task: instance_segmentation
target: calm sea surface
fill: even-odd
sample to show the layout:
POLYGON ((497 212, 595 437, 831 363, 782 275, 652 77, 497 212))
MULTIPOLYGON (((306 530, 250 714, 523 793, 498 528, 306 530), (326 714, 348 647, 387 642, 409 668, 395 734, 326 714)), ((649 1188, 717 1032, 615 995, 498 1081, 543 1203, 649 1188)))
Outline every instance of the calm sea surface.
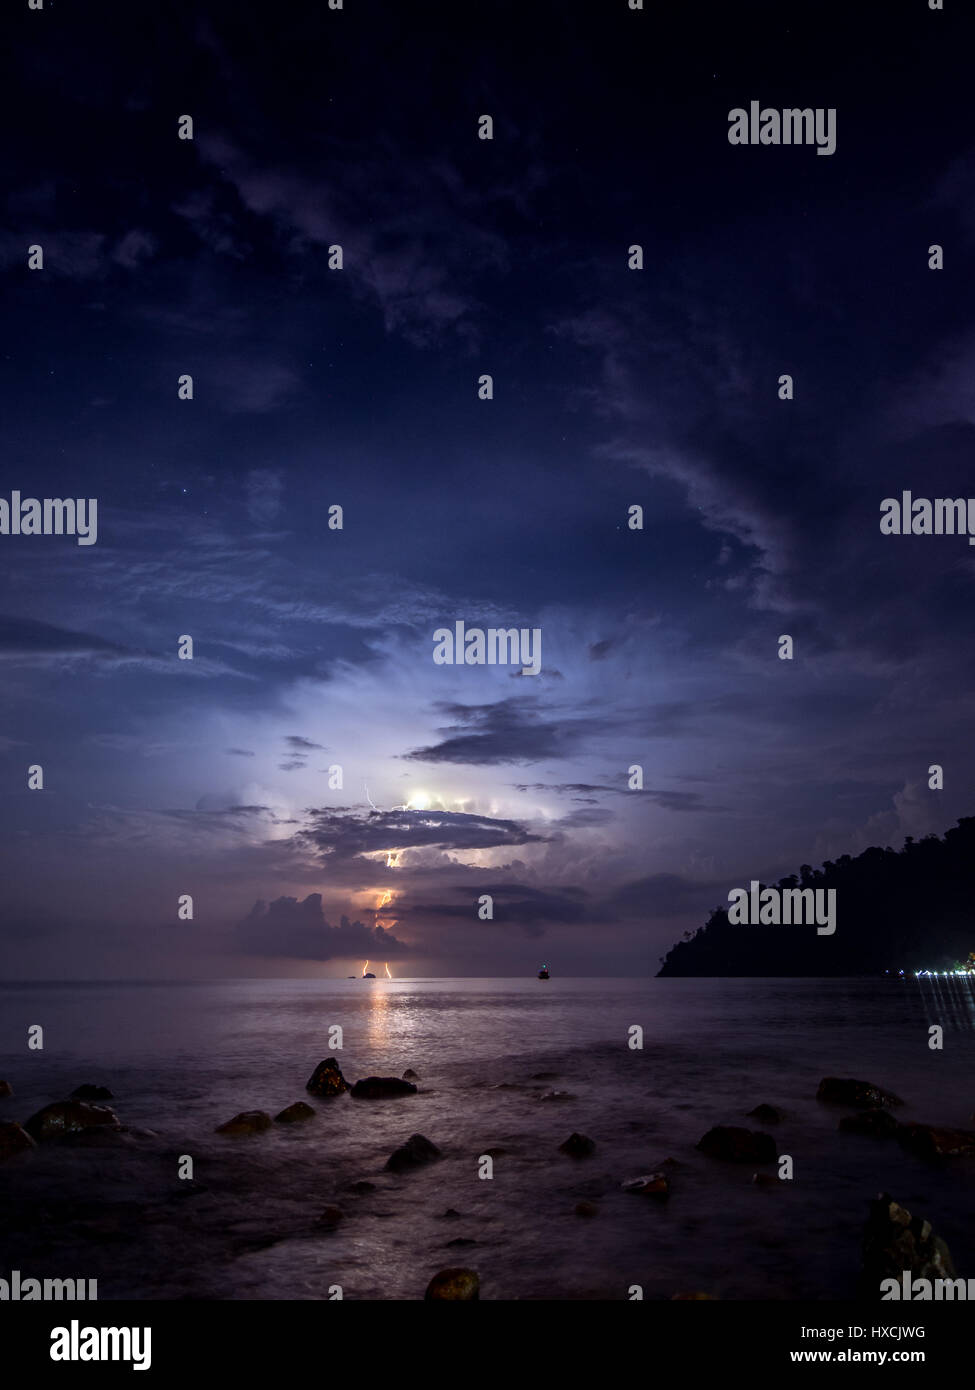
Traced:
POLYGON ((970 982, 902 980, 376 980, 0 986, 0 1071, 16 1092, 0 1104, 0 1119, 21 1119, 85 1081, 108 1085, 120 1120, 137 1131, 98 1145, 51 1142, 0 1167, 0 1276, 98 1278, 100 1298, 324 1299, 337 1284, 347 1299, 416 1299, 441 1266, 476 1268, 486 1299, 625 1299, 634 1283, 651 1299, 697 1290, 725 1299, 851 1298, 867 1201, 883 1189, 929 1220, 950 1245, 960 1276, 975 1276, 975 1160, 923 1163, 891 1142, 838 1133, 839 1110, 814 1099, 823 1075, 856 1076, 893 1090, 906 1101, 897 1117, 972 1128, 975 1001, 970 982), (787 1112, 774 1131, 779 1153, 793 1156, 795 1179, 770 1189, 751 1184, 752 1169, 708 1159, 694 1145, 713 1124, 758 1125, 745 1114, 762 1101, 787 1112), (386 1102, 314 1100, 303 1088, 317 1062, 335 1056, 347 1079, 417 1071, 419 1094, 386 1102), (214 1128, 241 1110, 277 1111, 301 1098, 316 1106, 316 1119, 242 1138, 219 1136, 214 1128), (387 1155, 413 1133, 422 1133, 444 1151, 441 1162, 402 1176, 384 1171, 387 1155), (622 1192, 620 1184, 669 1158, 676 1160, 669 1203, 659 1204, 622 1192), (557 1148, 575 1130, 596 1141, 594 1157, 572 1161, 557 1148), (315 1221, 329 1203, 344 1215, 334 1232, 315 1221), (26 1049, 27 1029, 44 1026, 44 1051, 26 1049), (928 1048, 929 1024, 945 1026, 943 1050, 928 1048), (493 1150, 493 1178, 478 1178, 480 1158, 493 1150), (193 1181, 176 1176, 182 1155, 193 1158, 193 1181), (573 1214, 582 1199, 599 1208, 591 1219, 573 1214), (328 1047, 332 1025, 342 1027, 342 1050, 328 1047), (628 1046, 632 1026, 643 1028, 643 1049, 628 1046), (362 1179, 375 1184, 371 1193, 349 1191, 362 1179))

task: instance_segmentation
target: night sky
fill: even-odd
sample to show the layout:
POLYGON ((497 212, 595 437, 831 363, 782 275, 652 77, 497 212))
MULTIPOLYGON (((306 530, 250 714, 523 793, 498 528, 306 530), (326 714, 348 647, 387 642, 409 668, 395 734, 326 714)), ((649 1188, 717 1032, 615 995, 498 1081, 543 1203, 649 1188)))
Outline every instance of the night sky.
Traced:
POLYGON ((0 235, 4 314, 1 496, 98 498, 98 537, 0 535, 1 970, 5 978, 358 973, 367 957, 403 975, 644 974, 736 886, 944 829, 975 808, 970 728, 974 551, 963 536, 881 536, 880 502, 906 489, 930 498, 975 494, 975 161, 970 113, 972 35, 960 2, 691 5, 619 0, 416 3, 88 3, 8 1, 0 27, 5 158, 0 235), (729 144, 729 110, 762 106, 836 108, 837 150, 729 144), (542 668, 434 664, 434 631, 456 624, 540 629, 542 668), (177 919, 181 894, 193 896, 193 921, 177 919), (480 895, 494 897, 494 920, 478 919, 480 895), (929 269, 930 245, 944 246, 944 270, 929 269), (29 246, 43 246, 43 270, 28 269, 29 246))

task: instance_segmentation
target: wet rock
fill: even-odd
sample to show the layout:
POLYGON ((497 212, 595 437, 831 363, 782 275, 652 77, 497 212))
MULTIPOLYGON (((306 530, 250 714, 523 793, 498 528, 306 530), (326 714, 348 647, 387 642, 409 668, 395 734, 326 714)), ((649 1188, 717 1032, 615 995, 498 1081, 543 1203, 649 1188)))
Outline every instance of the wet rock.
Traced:
POLYGON ((857 1114, 841 1118, 837 1127, 840 1131, 880 1138, 893 1136, 898 1131, 898 1122, 887 1110, 879 1107, 864 1110, 857 1114))
POLYGON ((402 1079, 409 1081, 418 1081, 421 1079, 415 1071, 411 1068, 407 1068, 403 1074, 402 1079))
POLYGON ((748 1112, 748 1117, 753 1118, 762 1123, 778 1123, 784 1118, 783 1113, 778 1107, 763 1103, 755 1107, 752 1111, 748 1112))
POLYGON ((561 1090, 553 1090, 542 1095, 539 1099, 544 1102, 558 1102, 571 1100, 576 1098, 574 1094, 561 1090))
POLYGON ((474 1271, 466 1268, 453 1267, 440 1270, 430 1281, 424 1295, 425 1301, 436 1300, 465 1301, 479 1300, 479 1275, 474 1271))
POLYGON ((393 1077, 369 1077, 357 1081, 351 1088, 351 1097, 358 1099, 383 1099, 415 1094, 418 1088, 409 1081, 393 1077))
POLYGON ((217 1127, 216 1133, 239 1135, 260 1132, 271 1127, 272 1123, 271 1116, 265 1112, 257 1111, 239 1112, 230 1120, 217 1127))
POLYGON ((574 1214, 579 1217, 588 1218, 592 1218, 598 1216, 598 1206, 593 1202, 584 1200, 577 1203, 574 1209, 574 1214))
POLYGON ((897 1137, 900 1143, 910 1151, 926 1158, 935 1158, 975 1155, 975 1132, 914 1123, 897 1126, 897 1137))
POLYGON ((70 1098, 90 1102, 95 1102, 113 1099, 113 1093, 106 1087, 86 1083, 77 1087, 71 1094, 70 1098))
POLYGON ((386 1169, 394 1171, 403 1171, 433 1161, 441 1156, 441 1151, 437 1146, 420 1134, 414 1134, 401 1147, 394 1151, 385 1165, 386 1169))
POLYGON ((348 1186, 347 1190, 361 1196, 376 1190, 376 1185, 368 1180, 359 1180, 352 1183, 348 1186))
POLYGON ((329 1229, 335 1229, 344 1218, 344 1214, 341 1208, 336 1205, 327 1205, 322 1211, 318 1218, 318 1224, 329 1229))
POLYGON ((120 1129, 120 1123, 116 1114, 111 1108, 79 1101, 69 1100, 54 1103, 42 1108, 27 1120, 24 1127, 35 1140, 44 1141, 100 1125, 120 1129))
POLYGON ((833 1077, 825 1077, 820 1083, 817 1092, 817 1100, 855 1106, 862 1108, 903 1105, 903 1101, 899 1097, 872 1084, 854 1079, 845 1079, 833 1077))
POLYGON ((36 1147, 34 1139, 20 1124, 12 1121, 0 1122, 0 1162, 20 1152, 36 1147))
POLYGON ((12 1097, 14 1093, 12 1085, 7 1080, 0 1080, 0 1099, 12 1097))
POLYGON ((596 1144, 590 1137, 574 1132, 559 1147, 559 1151, 573 1158, 579 1158, 591 1156, 595 1152, 596 1144))
POLYGON ((765 1163, 775 1162, 777 1155, 777 1147, 773 1137, 765 1133, 732 1126, 717 1126, 708 1131, 697 1144, 697 1149, 712 1157, 732 1162, 765 1163))
POLYGON ((306 1090, 315 1095, 325 1098, 335 1097, 349 1090, 348 1084, 343 1077, 337 1061, 333 1058, 328 1058, 318 1065, 306 1085, 306 1090))
POLYGON ((669 1196, 670 1190, 669 1181, 665 1174, 660 1171, 633 1179, 625 1181, 622 1185, 622 1190, 633 1194, 650 1197, 660 1200, 666 1200, 669 1196))
POLYGON ((461 1213, 452 1208, 448 1208, 442 1214, 441 1219, 452 1220, 461 1219, 461 1213))
POLYGON ((955 1272, 949 1249, 943 1240, 934 1234, 929 1222, 912 1214, 892 1199, 889 1194, 883 1193, 871 1204, 864 1231, 860 1297, 878 1300, 881 1296, 880 1281, 891 1278, 901 1281, 905 1272, 913 1278, 934 1279, 955 1278, 955 1272))
POLYGON ((298 1101, 285 1108, 274 1117, 277 1123, 290 1124, 310 1119, 316 1117, 317 1112, 305 1102, 298 1101))

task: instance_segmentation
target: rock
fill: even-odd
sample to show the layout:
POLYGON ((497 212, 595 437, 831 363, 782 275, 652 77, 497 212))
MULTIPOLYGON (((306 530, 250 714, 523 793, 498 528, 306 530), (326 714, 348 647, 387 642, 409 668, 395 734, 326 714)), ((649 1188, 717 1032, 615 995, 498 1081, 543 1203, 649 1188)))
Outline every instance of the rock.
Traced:
POLYGON ((68 1100, 54 1103, 42 1108, 27 1120, 24 1127, 35 1140, 44 1141, 96 1126, 103 1125, 117 1129, 121 1128, 117 1115, 110 1107, 89 1104, 81 1101, 68 1100))
POLYGON ((579 1217, 592 1218, 598 1215, 598 1207, 595 1203, 585 1200, 577 1203, 574 1209, 574 1214, 579 1217))
POLYGON ((285 1108, 274 1117, 277 1123, 289 1124, 310 1119, 316 1117, 317 1112, 305 1102, 298 1101, 285 1108))
POLYGON ((452 1220, 461 1219, 461 1213, 452 1208, 448 1208, 442 1214, 441 1219, 452 1220))
POLYGON ((591 1156, 595 1151, 595 1143, 592 1139, 574 1131, 559 1147, 559 1151, 573 1158, 579 1158, 591 1156))
POLYGON ((369 1077, 358 1081, 352 1086, 350 1094, 353 1098, 370 1100, 390 1098, 416 1094, 418 1088, 409 1081, 393 1077, 369 1077))
POLYGON ((421 1079, 416 1072, 411 1068, 407 1068, 403 1074, 403 1079, 409 1081, 417 1081, 421 1079))
POLYGON ((239 1135, 260 1132, 271 1127, 272 1123, 270 1115, 265 1112, 257 1111, 239 1112, 230 1120, 217 1127, 216 1133, 239 1135))
POLYGON ((548 1080, 557 1079, 560 1074, 554 1071, 541 1071, 530 1075, 530 1079, 535 1080, 548 1080))
POLYGON ((840 1118, 838 1126, 839 1131, 877 1137, 891 1137, 898 1129, 898 1123, 888 1111, 879 1107, 864 1110, 857 1114, 840 1118))
POLYGON ((368 1180, 359 1180, 349 1184, 347 1190, 361 1196, 376 1190, 376 1185, 368 1180))
POLYGON ((539 1099, 544 1102, 557 1102, 575 1099, 575 1095, 563 1090, 553 1090, 542 1095, 539 1099))
POLYGON ((477 1244, 476 1240, 472 1238, 457 1237, 445 1242, 445 1248, 458 1247, 469 1247, 477 1244))
POLYGON ((776 1107, 768 1104, 762 1103, 755 1107, 752 1111, 748 1112, 748 1117, 756 1119, 761 1123, 777 1123, 781 1121, 783 1117, 783 1112, 776 1107))
POLYGON ((926 1158, 975 1155, 975 1132, 914 1123, 897 1126, 897 1137, 900 1143, 910 1151, 926 1158))
POLYGON ((11 1084, 5 1080, 0 1080, 0 1099, 12 1097, 14 1093, 11 1084))
POLYGON ((777 1147, 773 1137, 765 1133, 732 1126, 718 1126, 708 1131, 695 1147, 709 1156, 733 1162, 770 1163, 777 1159, 777 1147))
POLYGON ((440 1157, 442 1153, 437 1146, 420 1134, 413 1134, 409 1140, 392 1154, 385 1165, 386 1169, 394 1171, 402 1171, 428 1163, 440 1157))
POLYGON ((113 1093, 106 1087, 86 1083, 77 1087, 71 1094, 71 1098, 84 1101, 95 1102, 113 1099, 113 1093))
POLYGON ((756 1172, 752 1176, 751 1181, 754 1185, 765 1188, 775 1187, 779 1185, 780 1180, 776 1177, 768 1174, 756 1172))
POLYGON ((440 1270, 430 1281, 424 1295, 425 1301, 436 1300, 465 1301, 479 1300, 479 1275, 474 1271, 466 1268, 453 1267, 440 1270))
POLYGON ((866 1108, 886 1106, 898 1106, 904 1103, 900 1098, 870 1083, 857 1080, 826 1077, 820 1082, 817 1092, 817 1100, 866 1108))
POLYGON ((318 1218, 318 1224, 326 1227, 333 1230, 344 1219, 344 1212, 336 1205, 328 1205, 323 1209, 318 1218))
POLYGON ((954 1278, 955 1272, 950 1253, 944 1241, 934 1235, 930 1223, 912 1214, 893 1200, 889 1194, 883 1193, 872 1203, 864 1231, 860 1297, 877 1300, 881 1298, 880 1281, 892 1277, 900 1283, 905 1271, 913 1278, 935 1279, 954 1278))
POLYGON ((318 1065, 306 1085, 306 1090, 315 1095, 326 1098, 335 1097, 349 1090, 348 1084, 343 1077, 337 1061, 333 1058, 328 1058, 318 1065))
POLYGON ((670 1190, 668 1177, 661 1172, 655 1172, 649 1175, 644 1175, 634 1179, 625 1181, 621 1186, 624 1191, 638 1195, 652 1197, 658 1200, 666 1200, 669 1196, 670 1190))
POLYGON ((27 1131, 18 1123, 12 1121, 0 1122, 0 1162, 18 1153, 36 1147, 35 1141, 27 1131))

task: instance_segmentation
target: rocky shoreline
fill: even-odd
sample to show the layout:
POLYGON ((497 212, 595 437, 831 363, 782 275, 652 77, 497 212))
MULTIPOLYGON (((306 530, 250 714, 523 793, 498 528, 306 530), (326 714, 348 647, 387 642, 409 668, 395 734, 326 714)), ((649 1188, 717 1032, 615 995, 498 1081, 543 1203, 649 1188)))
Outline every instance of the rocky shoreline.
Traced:
MULTIPOLYGON (((30 1163, 37 1149, 137 1147, 153 1154, 160 1146, 154 1130, 125 1125, 107 1101, 114 1099, 109 1088, 85 1082, 65 1100, 53 1100, 22 1121, 0 1119, 0 1161, 15 1165, 30 1163)), ((916 1122, 901 1122, 893 1112, 905 1104, 897 1094, 871 1083, 851 1078, 824 1077, 815 1091, 818 1104, 838 1110, 837 1133, 860 1136, 867 1143, 893 1142, 936 1168, 947 1160, 975 1158, 975 1131, 916 1122)), ((401 1076, 369 1076, 350 1083, 333 1057, 316 1066, 304 1088, 317 1104, 294 1100, 272 1117, 270 1111, 241 1111, 213 1128, 229 1144, 259 1145, 263 1136, 280 1127, 311 1126, 334 1107, 363 1103, 411 1107, 427 1093, 411 1067, 401 1076)), ((950 1253, 922 1218, 915 1218, 888 1195, 863 1194, 870 1213, 864 1227, 864 1250, 858 1297, 878 1298, 880 1277, 926 1276, 935 1267, 943 1278, 954 1271, 950 1253)), ((790 1186, 793 1180, 790 1144, 765 1130, 721 1122, 706 1130, 693 1148, 707 1161, 728 1172, 728 1199, 733 1200, 735 1169, 751 1169, 747 1182, 766 1191, 790 1186)), ((650 1206, 680 1206, 692 1152, 660 1159, 639 1175, 617 1174, 617 1191, 648 1200, 650 1206)), ((322 1238, 353 1224, 377 1193, 377 1184, 364 1177, 349 1182, 289 1237, 322 1238)), ((396 1180, 421 1180, 421 1173, 456 1153, 415 1131, 377 1163, 396 1180)), ((431 1300, 476 1300, 482 1296, 482 1277, 476 1269, 451 1264, 422 1277, 413 1296, 431 1300)), ((601 1148, 598 1140, 576 1130, 567 1135, 553 1124, 550 1128, 552 1153, 583 1170, 601 1148)), ((789 1112, 763 1101, 744 1116, 782 1132, 788 1129, 789 1112)), ((598 1221, 606 1194, 595 1192, 565 1207, 565 1216, 598 1221)), ((505 1162, 510 1150, 488 1144, 469 1159, 480 1166, 478 1177, 492 1177, 494 1162, 505 1162)), ((671 1298, 714 1298, 711 1289, 674 1289, 671 1298)), ((572 1099, 570 1092, 538 1090, 537 1103, 572 1099)), ((16 1092, 11 1082, 0 1082, 0 1096, 8 1110, 16 1092)), ((477 1246, 477 1240, 463 1235, 445 1242, 450 1247, 477 1246)), ((449 1207, 441 1214, 444 1221, 459 1220, 462 1214, 449 1207)), ((522 1090, 517 1084, 501 1082, 495 1089, 522 1090)), ((489 1289, 486 1297, 505 1297, 503 1290, 489 1289)), ((550 1080, 548 1073, 535 1073, 534 1080, 550 1080)))

